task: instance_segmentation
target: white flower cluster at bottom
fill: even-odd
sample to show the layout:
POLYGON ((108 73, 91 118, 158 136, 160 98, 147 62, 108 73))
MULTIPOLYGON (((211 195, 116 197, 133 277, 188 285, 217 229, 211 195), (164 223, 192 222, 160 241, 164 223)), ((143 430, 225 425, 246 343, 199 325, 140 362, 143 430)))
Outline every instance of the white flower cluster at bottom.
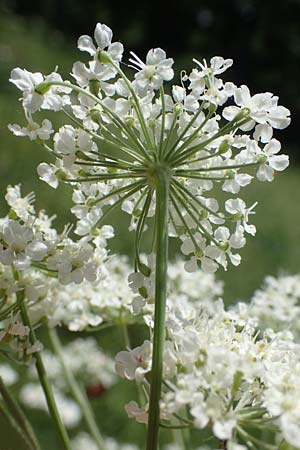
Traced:
MULTIPOLYGON (((300 398, 298 394, 298 388, 300 384, 300 354, 299 327, 296 333, 297 315, 290 324, 290 331, 286 329, 286 315, 277 313, 285 305, 293 305, 294 311, 299 309, 300 276, 275 278, 268 277, 265 291, 257 291, 249 305, 240 303, 237 307, 225 310, 222 301, 214 298, 206 302, 197 301, 193 294, 180 295, 176 302, 176 295, 168 301, 167 323, 166 332, 167 338, 164 351, 163 388, 160 406, 161 424, 211 430, 214 436, 221 441, 226 441, 227 448, 231 450, 240 450, 258 448, 265 448, 261 430, 270 428, 275 449, 283 439, 296 449, 300 448, 300 398), (276 331, 262 326, 274 323, 276 331)), ((126 406, 127 415, 140 423, 148 423, 148 388, 151 377, 151 341, 145 341, 142 345, 131 350, 119 352, 116 357, 116 372, 123 378, 141 383, 144 387, 145 396, 143 404, 132 401, 126 406)), ((151 336, 153 322, 145 315, 151 336)), ((195 285, 198 277, 193 277, 195 285)))

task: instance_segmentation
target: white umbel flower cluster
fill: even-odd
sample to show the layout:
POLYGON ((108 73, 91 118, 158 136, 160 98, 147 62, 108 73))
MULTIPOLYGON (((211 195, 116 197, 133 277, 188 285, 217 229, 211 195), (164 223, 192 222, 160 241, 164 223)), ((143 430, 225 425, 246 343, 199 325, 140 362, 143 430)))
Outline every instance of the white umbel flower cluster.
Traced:
POLYGON ((294 275, 282 275, 277 278, 269 276, 265 278, 262 288, 256 291, 251 299, 250 303, 238 303, 235 309, 243 320, 247 321, 251 320, 257 323, 260 328, 269 328, 276 332, 285 331, 293 333, 295 339, 299 339, 300 333, 300 274, 294 275))
MULTIPOLYGON (((237 266, 240 262, 239 249, 245 245, 247 235, 255 235, 255 226, 248 223, 255 205, 247 206, 242 198, 229 198, 237 194, 256 177, 261 181, 272 181, 275 172, 284 170, 288 165, 288 156, 279 154, 281 144, 273 135, 273 129, 283 129, 290 124, 289 110, 278 103, 278 97, 269 92, 251 95, 247 87, 224 81, 220 78, 234 61, 218 56, 211 58, 210 62, 194 60, 195 65, 190 74, 184 74, 178 84, 170 84, 174 76, 173 62, 160 47, 149 50, 145 62, 132 51, 128 69, 134 69, 131 79, 122 71, 123 45, 113 41, 113 32, 107 25, 97 23, 93 38, 85 34, 78 39, 78 49, 91 55, 89 62, 75 62, 71 74, 76 84, 65 80, 56 72, 46 76, 18 68, 12 71, 10 80, 22 93, 22 103, 28 125, 10 125, 11 131, 18 136, 28 136, 32 140, 36 139, 53 158, 53 163, 41 163, 38 168, 39 177, 55 189, 61 181, 71 184, 74 189, 72 210, 77 219, 76 233, 82 236, 95 235, 110 212, 119 206, 131 216, 130 229, 137 232, 136 270, 143 272, 139 257, 142 235, 155 211, 155 189, 159 172, 169 179, 169 235, 181 238, 181 252, 187 256, 186 271, 195 271, 199 265, 207 272, 215 272, 220 266, 227 270, 228 261, 237 266), (66 116, 66 124, 56 130, 47 118, 39 126, 32 117, 37 111, 47 109, 58 111, 66 116), (222 203, 215 198, 214 191, 216 185, 230 197, 222 203)), ((42 259, 44 246, 35 245, 32 252, 42 259)), ((31 238, 23 231, 22 243, 31 238)), ((52 267, 56 270, 61 263, 55 261, 52 267)))
MULTIPOLYGON (((180 308, 178 303, 169 302, 166 333, 167 337, 164 352, 164 369, 162 398, 160 404, 162 425, 181 427, 188 427, 209 431, 229 449, 280 448, 279 444, 284 440, 295 448, 300 448, 299 396, 296 392, 300 382, 300 345, 289 331, 274 331, 270 329, 257 328, 257 318, 247 318, 244 308, 226 311, 221 300, 199 308, 199 304, 192 298, 186 298, 180 308), (268 429, 271 433, 271 441, 265 442, 261 431, 268 429)), ((116 371, 120 377, 142 383, 147 394, 149 384, 151 351, 151 342, 145 341, 142 345, 131 350, 119 352, 116 358, 116 371)), ((126 405, 127 415, 140 423, 148 423, 148 402, 146 393, 144 403, 139 405, 133 401, 126 405)), ((276 281, 269 277, 267 290, 276 285, 276 281)), ((257 292, 252 303, 255 309, 257 292)))
POLYGON ((16 271, 21 272, 31 267, 54 273, 62 284, 74 283, 79 284, 84 280, 95 281, 101 274, 100 263, 104 261, 107 256, 105 248, 107 240, 103 239, 100 244, 97 240, 97 249, 92 239, 84 238, 74 242, 68 235, 68 227, 60 235, 52 226, 53 217, 49 218, 43 210, 36 214, 32 204, 34 197, 33 193, 23 198, 19 186, 9 187, 7 191, 6 199, 10 208, 9 214, 0 220, 0 265, 9 266, 16 271))

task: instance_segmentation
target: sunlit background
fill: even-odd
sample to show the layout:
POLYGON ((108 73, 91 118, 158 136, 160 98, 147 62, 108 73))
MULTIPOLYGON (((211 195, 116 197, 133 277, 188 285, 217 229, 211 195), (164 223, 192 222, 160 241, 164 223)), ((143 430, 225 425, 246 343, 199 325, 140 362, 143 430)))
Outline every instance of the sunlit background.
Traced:
MULTIPOLYGON (((234 58, 234 66, 226 73, 226 77, 237 84, 247 84, 252 93, 269 91, 280 97, 280 103, 292 111, 292 126, 280 133, 283 152, 290 154, 291 166, 284 174, 279 173, 273 183, 254 183, 242 194, 248 204, 258 203, 253 221, 257 227, 257 236, 249 239, 248 244, 242 252, 242 264, 218 275, 225 283, 225 303, 248 298, 268 274, 300 272, 300 161, 299 154, 300 94, 299 80, 300 70, 300 2, 296 0, 277 2, 270 0, 188 0, 177 2, 94 0, 77 1, 71 0, 8 0, 0 1, 0 177, 1 213, 6 212, 2 199, 7 184, 22 183, 24 192, 36 191, 38 208, 45 208, 49 213, 57 215, 57 224, 61 227, 73 217, 69 214, 70 194, 68 187, 53 190, 38 179, 36 172, 37 164, 47 158, 37 144, 13 136, 7 129, 7 123, 24 123, 22 108, 18 102, 18 91, 7 81, 13 67, 25 68, 33 72, 51 73, 57 65, 60 73, 67 78, 74 61, 84 58, 76 47, 77 38, 83 34, 92 35, 96 22, 105 23, 113 29, 115 39, 124 43, 128 55, 131 49, 143 59, 148 49, 159 46, 166 50, 167 55, 174 58, 176 70, 191 69, 193 56, 199 60, 217 55, 234 58)), ((130 385, 123 382, 92 401, 104 432, 126 441, 131 437, 138 443, 143 441, 144 428, 127 420, 121 405, 131 398, 130 385)), ((43 414, 37 413, 32 418, 45 450, 57 450, 58 444, 52 438, 52 429, 43 414)), ((112 244, 112 251, 131 255, 133 239, 126 230, 127 219, 125 215, 118 223, 124 223, 123 227, 116 227, 116 236, 112 244)), ((14 442, 5 422, 0 420, 0 450, 23 450, 22 442, 14 442)), ((121 349, 120 337, 116 334, 113 340, 104 332, 100 344, 112 353, 121 349)), ((140 342, 137 329, 132 329, 133 341, 140 342)), ((171 253, 176 253, 176 244, 171 253)))

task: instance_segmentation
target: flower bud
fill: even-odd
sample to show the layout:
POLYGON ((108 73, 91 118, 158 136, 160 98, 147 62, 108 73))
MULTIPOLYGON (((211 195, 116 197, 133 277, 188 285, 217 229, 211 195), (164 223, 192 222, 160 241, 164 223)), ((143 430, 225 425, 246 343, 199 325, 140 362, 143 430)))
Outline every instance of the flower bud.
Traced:
POLYGON ((181 104, 177 103, 174 107, 174 112, 176 115, 180 115, 183 111, 183 106, 181 104))
POLYGON ((147 287, 142 286, 144 287, 139 288, 138 291, 141 296, 146 299, 148 296, 148 292, 146 288, 147 287))
POLYGON ((60 170, 56 171, 55 175, 58 180, 62 181, 66 179, 66 174, 64 170, 62 169, 58 169, 60 170))
POLYGON ((96 79, 93 79, 89 81, 89 85, 90 91, 93 95, 98 96, 100 85, 100 81, 96 79))
POLYGON ((96 108, 92 108, 90 111, 90 116, 93 122, 98 123, 96 124, 100 124, 101 119, 101 115, 100 111, 96 108))
POLYGON ((228 140, 225 140, 220 144, 218 152, 221 154, 223 154, 227 152, 230 147, 229 142, 228 144, 228 140))
POLYGON ((251 112, 249 108, 243 107, 240 112, 233 118, 232 122, 237 122, 241 120, 249 117, 251 112))
POLYGON ((112 62, 111 59, 111 58, 108 52, 102 50, 98 52, 97 57, 98 62, 102 64, 110 64, 112 62))
POLYGON ((135 122, 135 120, 133 116, 129 115, 128 115, 126 116, 125 117, 125 126, 129 127, 133 127, 135 122))

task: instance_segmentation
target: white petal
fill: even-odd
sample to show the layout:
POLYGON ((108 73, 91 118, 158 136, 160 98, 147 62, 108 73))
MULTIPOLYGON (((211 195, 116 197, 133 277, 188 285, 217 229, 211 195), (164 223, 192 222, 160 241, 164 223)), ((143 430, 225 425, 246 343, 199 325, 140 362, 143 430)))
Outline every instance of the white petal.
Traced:
POLYGON ((91 56, 94 56, 96 53, 96 49, 93 43, 93 41, 91 37, 87 35, 83 35, 78 39, 78 43, 77 45, 79 50, 88 52, 91 56))
POLYGON ((282 171, 286 169, 288 167, 289 163, 289 156, 287 155, 281 154, 283 155, 276 155, 269 158, 269 163, 272 168, 277 171, 282 171))
POLYGON ((103 50, 104 49, 110 45, 112 38, 113 34, 111 29, 107 26, 103 24, 97 23, 94 33, 94 36, 99 48, 103 50))

